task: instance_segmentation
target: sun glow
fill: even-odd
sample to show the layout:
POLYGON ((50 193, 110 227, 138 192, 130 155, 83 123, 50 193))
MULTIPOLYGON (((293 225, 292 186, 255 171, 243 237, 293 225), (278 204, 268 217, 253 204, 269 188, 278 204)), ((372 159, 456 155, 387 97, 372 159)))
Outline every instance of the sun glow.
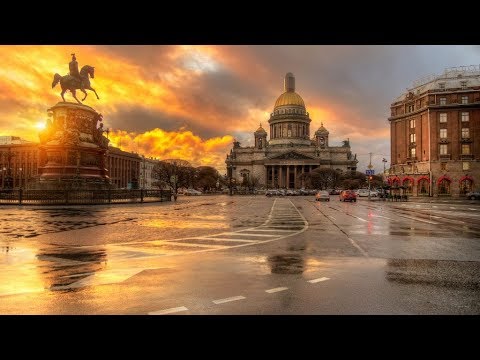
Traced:
POLYGON ((42 121, 40 122, 36 122, 38 123, 34 126, 39 130, 44 130, 46 127, 46 123, 42 121))

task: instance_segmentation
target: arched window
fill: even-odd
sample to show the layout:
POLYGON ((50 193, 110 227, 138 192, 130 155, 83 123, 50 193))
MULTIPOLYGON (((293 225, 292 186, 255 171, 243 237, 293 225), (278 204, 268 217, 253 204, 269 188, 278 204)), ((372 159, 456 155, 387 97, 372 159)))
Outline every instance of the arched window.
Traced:
POLYGON ((465 178, 467 179, 463 179, 460 183, 460 194, 463 195, 467 194, 467 193, 472 191, 473 186, 473 182, 471 179, 465 178))
POLYGON ((406 179, 403 181, 403 185, 405 188, 405 193, 408 195, 412 195, 413 191, 413 181, 410 179, 406 179))
POLYGON ((450 182, 448 179, 444 178, 438 183, 438 194, 445 195, 450 195, 450 182))
POLYGON ((424 195, 422 196, 429 195, 429 185, 430 187, 429 180, 427 179, 420 179, 417 186, 418 188, 418 195, 424 195))
POLYGON ((398 187, 400 186, 400 182, 398 178, 394 178, 396 179, 393 179, 392 183, 392 187, 398 187))

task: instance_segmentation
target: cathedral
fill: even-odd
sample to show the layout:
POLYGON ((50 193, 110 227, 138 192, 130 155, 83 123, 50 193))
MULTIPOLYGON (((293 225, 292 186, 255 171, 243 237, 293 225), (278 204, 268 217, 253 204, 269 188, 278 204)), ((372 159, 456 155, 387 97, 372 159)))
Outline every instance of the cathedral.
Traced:
POLYGON ((227 176, 237 184, 241 184, 245 181, 255 181, 258 185, 268 188, 276 188, 299 189, 304 187, 304 175, 317 168, 329 168, 343 171, 356 170, 357 161, 356 156, 352 156, 349 140, 345 140, 341 146, 329 146, 329 131, 322 124, 311 139, 310 126, 311 121, 302 97, 295 90, 295 78, 292 73, 287 73, 284 80, 284 91, 278 98, 268 121, 270 137, 267 141, 267 132, 261 125, 254 133, 254 146, 242 147, 238 141, 234 141, 232 149, 226 158, 227 170, 227 176))

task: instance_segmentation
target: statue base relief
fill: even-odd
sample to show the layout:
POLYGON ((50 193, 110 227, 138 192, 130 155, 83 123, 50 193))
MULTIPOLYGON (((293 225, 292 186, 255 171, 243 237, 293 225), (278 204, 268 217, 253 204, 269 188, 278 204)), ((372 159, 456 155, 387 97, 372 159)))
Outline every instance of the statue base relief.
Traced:
POLYGON ((62 189, 83 190, 106 189, 110 188, 110 180, 106 166, 106 155, 109 140, 103 134, 102 115, 89 106, 68 102, 59 102, 48 110, 49 119, 46 128, 39 134, 40 140, 38 166, 38 179, 29 187, 36 189, 62 189))

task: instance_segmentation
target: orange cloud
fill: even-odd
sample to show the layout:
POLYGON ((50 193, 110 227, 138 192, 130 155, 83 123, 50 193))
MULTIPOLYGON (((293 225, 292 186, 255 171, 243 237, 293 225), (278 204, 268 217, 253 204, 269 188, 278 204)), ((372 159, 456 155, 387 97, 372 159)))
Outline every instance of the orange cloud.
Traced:
POLYGON ((228 135, 221 137, 216 137, 204 140, 190 131, 170 132, 158 128, 142 133, 127 132, 122 130, 114 130, 109 133, 109 137, 111 145, 121 148, 122 150, 136 152, 143 155, 160 159, 169 159, 174 158, 187 160, 194 166, 206 165, 216 167, 220 172, 225 171, 225 157, 231 147, 233 137, 228 135))

